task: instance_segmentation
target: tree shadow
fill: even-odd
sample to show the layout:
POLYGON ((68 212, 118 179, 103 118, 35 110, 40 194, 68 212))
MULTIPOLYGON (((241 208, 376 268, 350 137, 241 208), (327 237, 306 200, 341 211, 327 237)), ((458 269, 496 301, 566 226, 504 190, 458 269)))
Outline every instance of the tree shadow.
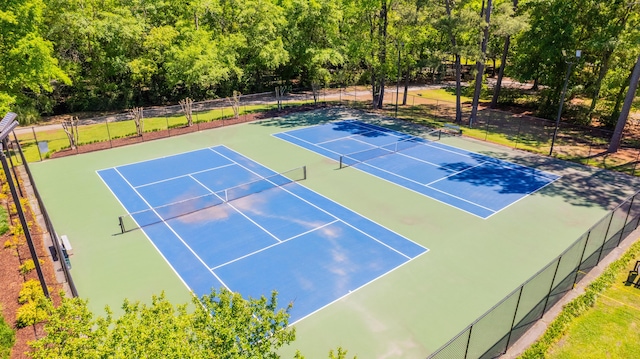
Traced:
POLYGON ((509 155, 503 152, 491 151, 481 151, 480 154, 509 161, 541 171, 545 171, 562 177, 538 191, 540 195, 551 197, 562 197, 566 202, 577 206, 592 207, 597 206, 609 210, 615 207, 640 189, 640 179, 626 174, 565 161, 554 158, 531 154, 524 154, 509 155))

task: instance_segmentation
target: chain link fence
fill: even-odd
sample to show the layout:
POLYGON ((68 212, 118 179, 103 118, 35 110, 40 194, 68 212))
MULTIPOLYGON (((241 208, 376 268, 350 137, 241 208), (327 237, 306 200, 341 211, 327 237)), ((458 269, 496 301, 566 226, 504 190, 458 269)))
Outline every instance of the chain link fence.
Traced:
POLYGON ((232 98, 219 99, 192 103, 192 122, 190 126, 181 105, 146 108, 142 110, 142 127, 139 133, 132 112, 127 112, 79 120, 77 126, 73 127, 73 134, 76 140, 76 146, 71 146, 70 134, 71 128, 66 131, 59 125, 49 126, 49 129, 22 129, 17 137, 28 161, 40 161, 47 158, 94 151, 162 138, 264 118, 282 115, 296 108, 327 103, 327 90, 311 91, 285 89, 282 95, 277 96, 272 92, 238 96, 237 102, 232 98))
POLYGON ((624 238, 637 228, 640 220, 640 191, 627 199, 598 222, 579 238, 561 254, 528 280, 430 356, 428 358, 441 359, 493 358, 502 354, 543 316, 545 312, 561 299, 577 283, 608 254, 619 245, 624 238))
MULTIPOLYGON (((566 160, 599 167, 633 175, 640 175, 638 165, 640 158, 640 142, 637 135, 640 131, 640 123, 630 118, 623 134, 620 149, 615 153, 606 153, 612 135, 612 131, 560 122, 553 150, 553 156, 566 160)), ((456 124, 461 126, 465 134, 470 137, 549 156, 555 127, 555 121, 483 107, 479 108, 476 118, 470 123, 471 103, 461 103, 461 122, 456 124)), ((453 102, 409 94, 405 105, 395 110, 396 92, 388 92, 384 113, 389 116, 395 116, 396 110, 399 118, 420 122, 436 127, 446 123, 456 122, 456 104, 453 102)), ((398 103, 402 104, 402 93, 399 93, 398 103)))
MULTIPOLYGON (((23 129, 18 137, 29 161, 38 161, 45 158, 92 151, 161 138, 263 118, 283 115, 292 108, 310 104, 327 103, 342 104, 355 109, 372 110, 372 89, 363 85, 315 90, 284 88, 280 96, 276 96, 276 91, 239 96, 235 113, 232 98, 227 98, 192 103, 193 123, 190 127, 180 105, 143 108, 143 132, 138 134, 132 113, 128 112, 80 120, 77 130, 77 146, 71 148, 69 137, 61 127, 48 130, 23 129)), ((612 132, 601 129, 560 123, 553 151, 555 157, 635 175, 640 171, 637 165, 640 160, 640 142, 631 128, 635 125, 631 119, 624 133, 620 150, 612 154, 606 152, 612 132)), ((554 121, 481 107, 474 121, 470 124, 471 106, 468 102, 461 105, 461 127, 467 136, 545 155, 549 154, 555 126, 554 121)), ((405 119, 435 127, 456 120, 456 103, 407 93, 405 103, 403 91, 395 91, 392 86, 385 94, 384 109, 380 112, 385 115, 405 119)))

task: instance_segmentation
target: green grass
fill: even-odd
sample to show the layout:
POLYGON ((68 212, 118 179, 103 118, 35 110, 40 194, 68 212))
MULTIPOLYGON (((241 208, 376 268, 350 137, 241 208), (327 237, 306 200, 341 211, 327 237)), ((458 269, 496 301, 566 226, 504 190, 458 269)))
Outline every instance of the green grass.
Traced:
MULTIPOLYGON (((624 268, 617 274, 616 279, 611 287, 600 295, 594 307, 589 310, 582 316, 578 318, 568 327, 564 337, 549 350, 548 357, 561 359, 580 358, 640 358, 640 298, 640 289, 632 286, 625 286, 624 282, 632 265, 624 268)), ((640 260, 640 256, 636 256, 636 260, 640 260)))
POLYGON ((525 359, 540 358, 576 359, 591 358, 640 358, 640 330, 640 289, 625 284, 629 272, 640 258, 640 242, 636 242, 621 258, 611 264, 602 275, 587 287, 584 293, 565 306, 560 314, 549 326, 545 334, 520 357, 525 359))
MULTIPOLYGON (((453 93, 449 90, 445 88, 441 88, 439 89, 429 89, 425 90, 413 91, 408 92, 408 95, 413 95, 435 100, 444 101, 455 103, 456 99, 455 92, 453 93)), ((461 96, 461 102, 468 102, 472 101, 472 97, 461 96)))
MULTIPOLYGON (((136 135, 136 128, 133 120, 121 121, 88 125, 78 127, 78 141, 80 145, 108 141, 112 139, 131 137, 136 135)), ((145 118, 143 124, 144 132, 151 132, 186 126, 186 118, 181 114, 164 117, 145 118)), ((49 150, 48 154, 42 154, 43 159, 57 151, 69 148, 69 141, 63 129, 37 132, 37 142, 47 141, 49 150)), ((233 111, 230 106, 201 112, 194 113, 193 119, 195 124, 214 121, 233 117, 233 111)), ((41 160, 35 139, 31 132, 18 136, 27 161, 32 162, 41 160)), ((275 108, 274 104, 241 106, 239 115, 271 110, 275 108)), ((303 105, 312 101, 286 102, 287 107, 303 105)))

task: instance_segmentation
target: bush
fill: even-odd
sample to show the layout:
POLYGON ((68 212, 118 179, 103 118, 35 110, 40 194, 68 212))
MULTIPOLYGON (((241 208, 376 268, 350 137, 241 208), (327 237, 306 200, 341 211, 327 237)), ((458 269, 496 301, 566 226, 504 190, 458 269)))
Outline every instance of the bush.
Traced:
MULTIPOLYGON (((21 274, 25 275, 29 273, 33 270, 35 269, 35 264, 33 260, 31 259, 27 259, 21 266, 20 264, 19 270, 21 274)), ((39 263, 41 264, 45 263, 40 259, 39 258, 39 263)))
POLYGON ((19 294, 18 302, 23 305, 18 309, 16 317, 16 327, 21 328, 41 322, 47 319, 52 307, 50 300, 45 296, 39 282, 36 280, 32 279, 25 282, 19 294))
POLYGON ((44 298, 44 294, 41 287, 40 282, 34 279, 31 279, 26 281, 23 285, 21 290, 19 294, 18 302, 21 304, 26 304, 24 303, 36 301, 40 298, 44 298))
POLYGON ((36 301, 30 301, 26 303, 19 308, 17 312, 16 321, 16 326, 19 328, 23 328, 43 321, 47 319, 49 314, 49 302, 44 296, 36 301))
POLYGON ((7 210, 3 207, 5 206, 0 206, 0 235, 7 233, 9 230, 9 222, 7 210))
POLYGON ((10 356, 11 350, 15 342, 15 333, 12 329, 6 322, 3 316, 0 314, 0 359, 8 359, 10 356))

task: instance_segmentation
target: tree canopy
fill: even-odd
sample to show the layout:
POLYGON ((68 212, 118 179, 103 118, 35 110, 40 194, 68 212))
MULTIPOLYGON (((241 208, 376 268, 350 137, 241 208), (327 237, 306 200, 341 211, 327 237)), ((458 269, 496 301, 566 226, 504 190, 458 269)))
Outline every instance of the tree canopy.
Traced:
POLYGON ((175 306, 166 299, 163 294, 153 297, 150 304, 125 301, 122 307, 124 314, 116 318, 108 307, 104 317, 95 317, 88 309, 86 301, 80 298, 63 298, 61 305, 53 309, 45 325, 46 335, 31 344, 34 349, 30 356, 34 358, 233 358, 279 358, 276 349, 295 340, 295 330, 288 326, 288 309, 277 309, 276 292, 270 298, 244 299, 238 294, 223 289, 219 292, 214 291, 209 295, 194 299, 191 308, 184 304, 175 306))
MULTIPOLYGON (((640 51, 640 2, 579 0, 200 0, 185 2, 172 0, 0 0, 0 110, 20 111, 22 121, 36 120, 39 114, 121 109, 147 105, 173 104, 186 97, 198 100, 228 96, 235 91, 247 93, 269 90, 283 84, 305 87, 354 84, 367 85, 379 96, 373 99, 379 106, 386 82, 424 78, 424 73, 444 73, 444 65, 461 73, 459 62, 484 64, 488 62, 500 67, 500 73, 524 81, 532 81, 543 90, 539 105, 540 114, 552 113, 557 106, 567 64, 572 59, 562 55, 580 49, 584 55, 575 65, 570 80, 569 99, 577 94, 591 100, 588 119, 596 112, 603 114, 601 122, 611 128, 617 120, 631 70, 640 51)), ((476 82, 486 80, 478 75, 476 82)))

